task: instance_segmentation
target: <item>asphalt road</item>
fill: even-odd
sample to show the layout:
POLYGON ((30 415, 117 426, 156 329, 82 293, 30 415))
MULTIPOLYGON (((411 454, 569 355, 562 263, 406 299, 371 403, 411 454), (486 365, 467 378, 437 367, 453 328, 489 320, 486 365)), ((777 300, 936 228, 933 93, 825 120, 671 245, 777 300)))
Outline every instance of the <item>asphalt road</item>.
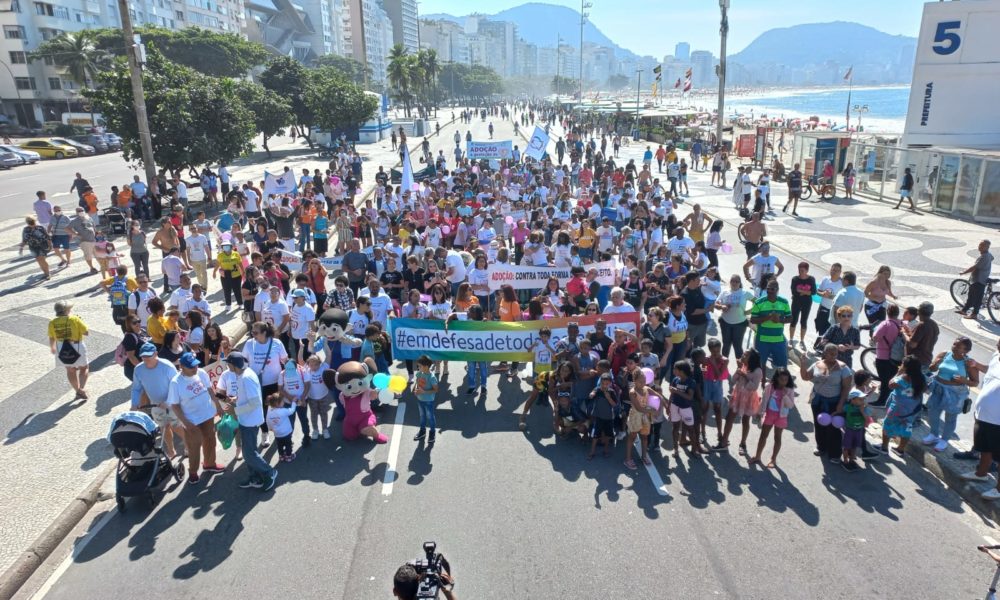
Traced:
MULTIPOLYGON (((336 430, 331 441, 318 440, 293 463, 280 466, 279 485, 269 494, 237 489, 243 467, 170 492, 153 511, 136 502, 125 515, 107 518, 42 589, 47 599, 132 598, 140 591, 155 598, 233 596, 371 599, 391 597, 391 577, 398 565, 421 554, 421 542, 434 539, 452 563, 460 599, 552 598, 961 598, 982 596, 993 567, 974 550, 993 529, 965 508, 957 495, 913 463, 896 458, 871 463, 864 471, 849 473, 812 456, 812 425, 793 415, 776 470, 750 469, 736 453, 672 459, 667 440, 652 468, 629 472, 622 466, 623 448, 619 444, 612 457, 587 461, 580 440, 554 438, 545 406, 532 412, 527 433, 518 432, 516 413, 529 388, 526 381, 492 375, 487 396, 470 397, 460 387, 463 364, 451 363, 451 375, 439 398, 437 444, 431 448, 412 440, 419 418, 411 395, 402 397, 405 408, 385 407, 379 417, 394 443, 343 442, 336 430)), ((739 260, 733 255, 723 257, 723 272, 733 272, 739 260)), ((807 386, 800 385, 799 410, 806 411, 807 386)), ((499 139, 510 135, 509 127, 494 120, 499 139)), ((477 120, 472 127, 477 136, 486 125, 477 120)), ((755 428, 749 438, 752 449, 758 437, 755 428)))

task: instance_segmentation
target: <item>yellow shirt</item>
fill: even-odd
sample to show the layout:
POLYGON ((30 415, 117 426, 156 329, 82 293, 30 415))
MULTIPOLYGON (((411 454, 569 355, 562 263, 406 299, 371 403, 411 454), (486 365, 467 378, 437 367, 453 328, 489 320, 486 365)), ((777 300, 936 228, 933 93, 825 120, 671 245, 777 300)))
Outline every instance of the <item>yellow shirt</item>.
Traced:
POLYGON ((593 245, 596 234, 594 230, 588 227, 585 227, 579 236, 578 244, 580 248, 588 249, 592 247, 593 245))
POLYGON ((167 332, 170 325, 166 317, 158 317, 155 315, 151 315, 147 321, 147 332, 155 345, 162 345, 164 340, 165 333, 167 332))
POLYGON ((72 342, 77 343, 81 341, 88 331, 87 327, 79 317, 74 315, 56 317, 50 321, 48 327, 48 334, 49 338, 59 341, 67 339, 72 342))
MULTIPOLYGON (((139 287, 136 281, 133 277, 127 277, 125 285, 128 292, 130 293, 134 291, 139 287)), ((101 282, 106 286, 110 286, 115 281, 116 277, 110 277, 101 282)))
POLYGON ((405 243, 412 234, 404 227, 400 227, 398 234, 399 239, 401 244, 405 243))
POLYGON ((238 265, 242 263, 242 258, 239 253, 234 250, 227 252, 219 252, 216 257, 219 265, 219 269, 228 273, 238 272, 238 265))

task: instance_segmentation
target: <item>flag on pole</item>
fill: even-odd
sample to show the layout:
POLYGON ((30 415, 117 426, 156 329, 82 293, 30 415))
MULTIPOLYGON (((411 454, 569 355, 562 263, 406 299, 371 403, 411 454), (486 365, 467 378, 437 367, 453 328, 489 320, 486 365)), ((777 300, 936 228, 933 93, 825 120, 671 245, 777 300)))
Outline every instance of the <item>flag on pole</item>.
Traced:
POLYGON ((662 66, 658 65, 657 66, 653 68, 653 73, 658 74, 660 74, 662 70, 662 66))
POLYGON ((274 175, 265 171, 264 186, 264 194, 265 198, 272 196, 281 196, 287 194, 293 194, 296 189, 296 179, 294 173, 290 172, 274 175))
POLYGON ((410 157, 407 145, 403 143, 402 171, 401 186, 403 191, 413 191, 417 189, 417 185, 414 179, 410 157))
POLYGON ((691 79, 693 75, 693 71, 692 68, 688 68, 685 73, 685 78, 686 78, 690 80, 691 79))
POLYGON ((846 81, 851 79, 852 78, 853 66, 851 66, 847 71, 844 76, 844 80, 846 81))
POLYGON ((681 78, 678 78, 674 86, 674 89, 679 89, 681 86, 682 85, 681 78))
POLYGON ((545 153, 549 142, 549 135, 541 127, 536 126, 528 144, 525 155, 540 161, 545 153))
POLYGON ((684 94, 685 93, 690 92, 692 88, 692 82, 690 78, 685 81, 683 89, 684 94))

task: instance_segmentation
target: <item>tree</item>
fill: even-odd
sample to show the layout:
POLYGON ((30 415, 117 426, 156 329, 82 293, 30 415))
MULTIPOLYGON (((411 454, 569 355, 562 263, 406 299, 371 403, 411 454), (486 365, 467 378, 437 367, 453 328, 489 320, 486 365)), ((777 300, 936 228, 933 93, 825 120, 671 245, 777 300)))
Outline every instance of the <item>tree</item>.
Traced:
MULTIPOLYGON (((153 47, 169 60, 195 69, 203 74, 211 76, 242 77, 255 67, 263 63, 270 54, 263 45, 248 41, 236 34, 216 32, 196 27, 185 28, 176 30, 147 26, 134 29, 148 49, 153 47)), ((92 31, 98 48, 119 56, 124 56, 124 43, 121 30, 117 28, 105 28, 92 31)))
POLYGON ((409 55, 402 44, 396 44, 392 48, 388 57, 387 76, 389 83, 394 89, 392 96, 403 104, 406 116, 410 117, 410 106, 412 98, 411 88, 414 83, 413 77, 415 73, 415 62, 412 55, 409 55))
MULTIPOLYGON (((147 66, 143 71, 143 82, 155 160, 158 164, 172 171, 215 163, 228 163, 252 151, 252 141, 256 133, 253 116, 241 99, 241 83, 232 79, 206 76, 192 69, 169 61, 151 47, 147 53, 147 66)), ((84 96, 90 100, 95 110, 103 114, 110 128, 123 138, 123 152, 126 160, 142 161, 137 122, 133 106, 128 66, 125 58, 117 58, 110 68, 100 71, 97 75, 98 89, 84 90, 84 96)))
POLYGON ((470 66, 457 63, 448 63, 443 65, 438 79, 441 85, 451 90, 453 83, 455 97, 462 97, 475 100, 482 100, 489 96, 502 93, 504 86, 503 80, 496 72, 489 68, 481 65, 470 66))
POLYGON ((239 95, 253 116, 256 129, 263 137, 262 145, 269 159, 271 155, 267 140, 276 135, 284 135, 284 128, 293 122, 293 116, 290 103, 275 92, 256 83, 245 81, 238 81, 238 87, 239 95))
POLYGON ((421 78, 421 84, 424 89, 424 94, 425 104, 429 106, 436 106, 438 100, 437 95, 437 79, 441 72, 441 66, 438 60, 436 51, 432 49, 421 49, 416 56, 416 61, 421 78))
POLYGON ((323 67, 310 72, 311 83, 307 88, 305 102, 316 116, 315 125, 333 134, 353 128, 365 122, 378 110, 379 101, 377 96, 369 93, 345 78, 333 67, 323 67))
POLYGON ((335 69, 344 77, 349 81, 357 85, 367 87, 370 83, 372 76, 371 68, 354 59, 334 54, 329 54, 318 57, 313 63, 315 67, 331 67, 335 69))
POLYGON ((301 63, 287 56, 276 56, 269 61, 266 68, 259 76, 259 80, 263 86, 289 101, 294 119, 293 123, 298 126, 301 137, 305 138, 310 148, 314 147, 310 134, 310 128, 315 121, 315 114, 310 110, 305 101, 306 93, 311 80, 308 70, 301 63))
POLYGON ((552 92, 556 94, 574 94, 579 88, 579 80, 556 75, 552 80, 551 87, 552 92))
POLYGON ((58 66, 65 68, 68 76, 80 87, 90 87, 97 72, 108 64, 110 55, 98 47, 96 34, 94 30, 82 30, 77 32, 65 32, 51 39, 42 42, 36 50, 30 53, 30 60, 35 61, 45 59, 50 59, 58 66))

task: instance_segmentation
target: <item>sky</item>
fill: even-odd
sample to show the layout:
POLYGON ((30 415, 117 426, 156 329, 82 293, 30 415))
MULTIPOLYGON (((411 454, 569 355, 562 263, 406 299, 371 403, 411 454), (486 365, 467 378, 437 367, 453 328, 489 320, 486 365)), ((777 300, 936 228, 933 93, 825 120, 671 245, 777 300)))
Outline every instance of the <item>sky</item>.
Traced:
MULTIPOLYGON (((593 24, 617 44, 640 55, 649 55, 659 58, 673 53, 674 43, 688 41, 692 50, 709 50, 718 55, 719 49, 718 23, 720 12, 715 0, 589 0, 594 6, 588 10, 593 24)), ((851 21, 870 26, 890 34, 918 36, 923 4, 920 0, 839 0, 834 3, 818 0, 731 0, 728 50, 730 54, 740 51, 766 30, 806 23, 838 21, 851 21)), ((526 3, 526 0, 419 0, 420 14, 445 13, 461 16, 474 12, 491 14, 526 3)), ((571 0, 543 0, 547 3, 563 5, 580 11, 580 2, 571 0)))

